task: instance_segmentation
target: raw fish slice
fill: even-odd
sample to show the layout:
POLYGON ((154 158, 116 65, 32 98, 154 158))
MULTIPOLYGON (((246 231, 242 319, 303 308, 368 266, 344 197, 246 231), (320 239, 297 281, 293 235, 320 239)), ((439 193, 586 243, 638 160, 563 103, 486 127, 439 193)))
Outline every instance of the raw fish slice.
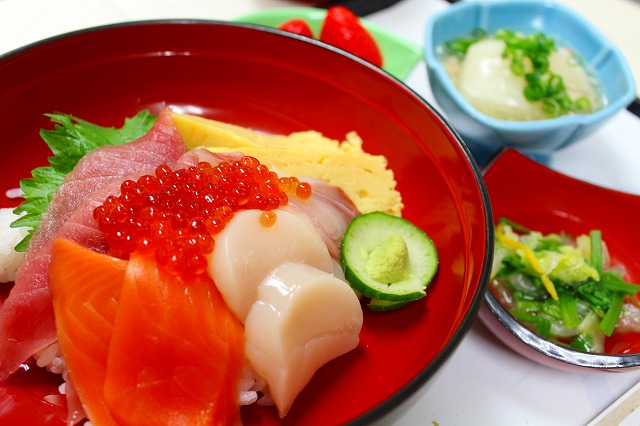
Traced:
POLYGON ((54 236, 66 237, 87 246, 104 250, 104 242, 92 216, 93 208, 103 201, 105 194, 116 192, 124 176, 148 172, 163 163, 174 163, 185 151, 185 146, 173 122, 169 110, 161 112, 155 124, 148 134, 128 144, 99 148, 86 155, 65 179, 60 189, 56 192, 31 241, 9 296, 0 308, 0 381, 4 380, 35 352, 56 341, 54 316, 48 284, 47 273, 51 258, 52 240, 54 236), (123 162, 123 158, 135 160, 123 162), (98 189, 103 192, 93 193, 98 189))
POLYGON ((266 380, 272 398, 277 406, 280 417, 284 417, 299 393, 307 384, 318 369, 327 362, 352 350, 358 345, 363 316, 359 300, 347 283, 330 274, 301 263, 286 263, 273 271, 258 288, 258 299, 253 305, 245 321, 246 356, 256 372, 266 380))
POLYGON ((16 404, 13 396, 8 393, 6 388, 0 388, 0 419, 11 414, 11 412, 15 410, 16 404))
POLYGON ((263 212, 258 210, 246 210, 236 212, 231 220, 219 234, 215 235, 216 247, 209 256, 209 273, 230 309, 243 322, 251 306, 257 298, 257 288, 269 273, 284 262, 292 261, 303 262, 327 272, 333 272, 332 259, 322 239, 309 219, 305 216, 278 209, 276 209, 277 219, 271 227, 265 227, 259 222, 263 212))
POLYGON ((222 152, 216 153, 210 151, 205 148, 195 148, 188 151, 198 156, 199 161, 208 162, 214 167, 223 161, 231 163, 238 161, 245 155, 241 152, 237 151, 222 152))
MULTIPOLYGON (((98 229, 93 214, 94 209, 103 203, 108 196, 120 193, 120 184, 126 179, 135 179, 145 174, 154 173, 154 169, 148 170, 134 174, 120 177, 116 180, 96 190, 85 199, 71 216, 57 232, 55 237, 71 239, 83 246, 99 252, 107 252, 109 248, 106 243, 103 233, 98 229)), ((194 166, 200 161, 198 156, 192 152, 187 152, 182 155, 174 162, 169 162, 172 167, 176 169, 194 166)))
POLYGON ((228 309, 210 278, 205 274, 187 280, 168 274, 158 267, 152 258, 133 254, 130 259, 122 290, 108 358, 105 391, 106 401, 119 425, 137 425, 183 424, 192 426, 207 425, 229 425, 239 422, 239 409, 236 401, 238 394, 237 384, 244 364, 244 331, 242 326, 228 309))
MULTIPOLYGON (((108 248, 102 232, 98 230, 93 214, 94 209, 103 203, 108 196, 120 193, 120 184, 126 179, 135 179, 145 174, 151 174, 156 171, 152 169, 148 169, 131 175, 121 176, 117 179, 96 190, 80 204, 76 210, 57 232, 55 237, 72 239, 81 245, 99 252, 107 252, 108 248)), ((186 168, 197 165, 200 160, 196 152, 190 151, 184 153, 175 161, 167 162, 175 169, 182 168, 186 168)))
MULTIPOLYGON (((309 199, 303 200, 289 192, 289 203, 280 209, 289 211, 295 214, 301 214, 310 219, 324 240, 330 255, 339 260, 339 247, 346 228, 351 220, 360 213, 352 202, 342 189, 319 180, 309 179, 303 179, 312 184, 312 195, 309 199)), ((241 159, 244 153, 231 151, 214 153, 204 148, 199 148, 192 151, 197 153, 200 160, 209 162, 215 166, 221 161, 233 162, 241 159)))
POLYGON ((314 224, 324 240, 331 255, 335 259, 339 259, 340 253, 339 249, 342 238, 350 221, 359 214, 358 210, 341 188, 317 180, 305 180, 312 184, 312 196, 305 201, 294 195, 289 195, 289 203, 282 209, 307 216, 314 224))
MULTIPOLYGON (((65 179, 54 195, 30 243, 26 256, 46 246, 53 236, 76 211, 90 194, 101 188, 110 186, 117 182, 118 187, 125 176, 151 171, 160 164, 175 162, 186 150, 184 143, 172 120, 170 111, 166 108, 159 115, 152 129, 145 135, 133 142, 117 146, 106 146, 98 148, 83 157, 65 179)), ((21 269, 29 269, 29 264, 21 269)))
POLYGON ((95 252, 66 239, 55 239, 53 243, 53 253, 49 273, 49 283, 55 315, 58 341, 66 362, 69 376, 86 413, 94 425, 115 425, 104 398, 104 386, 108 349, 113 329, 120 291, 122 287, 128 261, 95 252))

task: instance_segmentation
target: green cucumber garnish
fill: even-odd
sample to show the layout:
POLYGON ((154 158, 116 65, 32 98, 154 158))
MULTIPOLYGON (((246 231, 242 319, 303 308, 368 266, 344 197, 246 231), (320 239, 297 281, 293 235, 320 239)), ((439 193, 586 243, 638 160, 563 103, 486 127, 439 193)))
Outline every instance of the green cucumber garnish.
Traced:
POLYGON ((353 289, 372 299, 369 305, 372 310, 381 311, 396 309, 425 296, 425 290, 435 274, 438 266, 438 256, 434 243, 426 233, 405 219, 382 212, 372 212, 356 217, 348 226, 341 245, 341 264, 346 279, 353 289))
POLYGON ((405 302, 396 302, 384 301, 376 299, 371 299, 367 306, 373 311, 381 312, 395 310, 405 306, 412 302, 409 301, 405 302))

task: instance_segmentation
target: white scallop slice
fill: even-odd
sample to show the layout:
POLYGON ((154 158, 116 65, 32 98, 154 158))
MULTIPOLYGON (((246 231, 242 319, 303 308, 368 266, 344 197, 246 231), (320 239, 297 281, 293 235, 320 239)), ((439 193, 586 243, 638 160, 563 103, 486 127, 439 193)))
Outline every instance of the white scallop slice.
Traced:
POLYGON ((258 288, 258 299, 251 308, 245 323, 245 354, 256 373, 266 380, 272 398, 278 409, 280 417, 284 417, 299 393, 305 387, 317 370, 329 361, 354 349, 359 344, 359 334, 363 321, 363 314, 358 298, 346 282, 333 275, 301 263, 285 263, 273 271, 258 288))
POLYGON ((270 228, 260 224, 260 217, 263 212, 258 210, 243 210, 235 213, 232 219, 219 234, 215 235, 215 248, 208 258, 208 271, 230 309, 243 322, 257 296, 256 288, 272 270, 287 261, 302 262, 327 272, 332 272, 334 267, 332 259, 324 242, 311 221, 304 216, 281 210, 274 210, 278 218, 270 228))

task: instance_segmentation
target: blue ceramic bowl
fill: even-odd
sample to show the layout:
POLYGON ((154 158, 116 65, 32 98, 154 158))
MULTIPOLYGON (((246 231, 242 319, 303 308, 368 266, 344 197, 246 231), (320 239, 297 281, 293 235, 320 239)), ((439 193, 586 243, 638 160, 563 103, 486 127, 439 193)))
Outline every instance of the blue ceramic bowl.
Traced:
POLYGON ((452 125, 462 135, 480 165, 504 147, 515 148, 545 163, 554 151, 573 143, 590 134, 617 112, 627 107, 635 97, 635 84, 629 67, 620 50, 609 41, 587 21, 574 11, 553 1, 507 0, 459 2, 441 12, 431 16, 426 23, 425 55, 430 85, 435 98, 452 125), (594 72, 607 99, 605 107, 591 114, 563 116, 555 119, 521 122, 494 119, 476 110, 458 91, 448 76, 437 55, 437 48, 446 41, 468 35, 478 27, 490 34, 502 28, 506 28, 528 34, 540 31, 553 38, 560 44, 572 48, 582 56, 587 68, 594 72))

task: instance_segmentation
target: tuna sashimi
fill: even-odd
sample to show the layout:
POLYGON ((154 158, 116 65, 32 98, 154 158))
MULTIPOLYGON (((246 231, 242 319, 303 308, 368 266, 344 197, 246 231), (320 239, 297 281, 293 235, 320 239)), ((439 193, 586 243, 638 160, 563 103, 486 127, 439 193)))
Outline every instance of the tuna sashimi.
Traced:
POLYGON ((49 270, 49 283, 55 315, 58 341, 66 362, 69 378, 77 392, 85 412, 96 425, 116 425, 104 399, 104 386, 108 349, 113 330, 120 291, 124 279, 128 261, 119 259, 90 250, 69 240, 57 238, 53 243, 52 261, 49 270))
POLYGON ((147 172, 164 163, 173 164, 185 151, 185 146, 173 122, 169 110, 161 112, 155 124, 148 134, 128 144, 98 148, 83 158, 66 178, 54 196, 35 233, 17 275, 14 286, 0 310, 0 381, 5 379, 36 351, 56 341, 54 317, 47 277, 47 271, 51 260, 52 240, 54 236, 65 237, 90 247, 105 250, 104 243, 92 217, 93 208, 103 201, 106 194, 114 193, 124 176, 147 172))
POLYGON ((121 292, 108 358, 105 387, 105 399, 118 424, 129 425, 185 424, 192 425, 230 425, 239 423, 240 415, 237 403, 238 382, 244 363, 244 329, 225 304, 212 281, 205 273, 190 279, 182 279, 158 267, 154 259, 133 253, 131 257, 121 292))

